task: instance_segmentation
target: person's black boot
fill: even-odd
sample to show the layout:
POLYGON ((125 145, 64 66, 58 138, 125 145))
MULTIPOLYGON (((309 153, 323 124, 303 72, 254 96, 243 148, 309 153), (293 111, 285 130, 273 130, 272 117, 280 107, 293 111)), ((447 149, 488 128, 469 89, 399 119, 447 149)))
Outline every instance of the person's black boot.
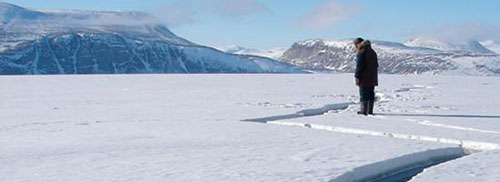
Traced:
POLYGON ((368 109, 367 111, 368 107, 368 102, 361 102, 360 107, 360 111, 357 112, 357 114, 362 115, 368 115, 368 109))
POLYGON ((367 108, 368 112, 369 115, 374 115, 374 111, 373 113, 374 107, 374 101, 369 101, 368 104, 368 110, 367 108))

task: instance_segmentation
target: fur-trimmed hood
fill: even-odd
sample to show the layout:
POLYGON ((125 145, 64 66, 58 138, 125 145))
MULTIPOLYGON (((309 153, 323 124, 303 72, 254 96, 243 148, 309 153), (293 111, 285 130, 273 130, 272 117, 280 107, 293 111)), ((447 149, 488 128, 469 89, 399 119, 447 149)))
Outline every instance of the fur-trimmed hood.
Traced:
POLYGON ((361 44, 361 46, 362 48, 369 47, 371 48, 371 41, 369 40, 364 40, 361 44))

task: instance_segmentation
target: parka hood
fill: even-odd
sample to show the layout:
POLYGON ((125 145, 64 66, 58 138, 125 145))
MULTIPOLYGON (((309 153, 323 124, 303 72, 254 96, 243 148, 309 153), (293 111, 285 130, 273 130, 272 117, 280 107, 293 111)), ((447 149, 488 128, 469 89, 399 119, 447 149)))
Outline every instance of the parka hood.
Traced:
POLYGON ((361 47, 365 48, 366 47, 370 47, 371 49, 371 41, 370 40, 366 40, 361 43, 361 47))

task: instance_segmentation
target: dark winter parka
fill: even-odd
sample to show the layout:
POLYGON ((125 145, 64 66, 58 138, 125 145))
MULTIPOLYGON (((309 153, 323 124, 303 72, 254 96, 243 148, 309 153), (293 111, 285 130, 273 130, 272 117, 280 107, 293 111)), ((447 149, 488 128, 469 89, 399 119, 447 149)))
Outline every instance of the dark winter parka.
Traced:
POLYGON ((378 86, 378 60, 376 52, 372 49, 370 41, 367 40, 362 42, 361 46, 361 50, 357 55, 356 64, 355 77, 359 79, 359 87, 373 87, 378 86))

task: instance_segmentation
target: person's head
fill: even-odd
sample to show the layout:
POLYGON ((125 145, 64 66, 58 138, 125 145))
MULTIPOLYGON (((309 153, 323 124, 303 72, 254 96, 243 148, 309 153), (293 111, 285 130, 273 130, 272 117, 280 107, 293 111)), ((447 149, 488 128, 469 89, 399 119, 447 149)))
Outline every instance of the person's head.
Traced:
POLYGON ((353 40, 354 47, 357 48, 355 49, 359 51, 361 48, 361 44, 363 43, 364 39, 359 37, 353 40))

